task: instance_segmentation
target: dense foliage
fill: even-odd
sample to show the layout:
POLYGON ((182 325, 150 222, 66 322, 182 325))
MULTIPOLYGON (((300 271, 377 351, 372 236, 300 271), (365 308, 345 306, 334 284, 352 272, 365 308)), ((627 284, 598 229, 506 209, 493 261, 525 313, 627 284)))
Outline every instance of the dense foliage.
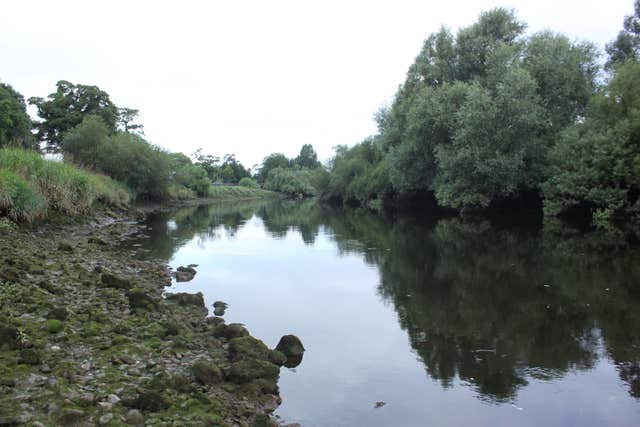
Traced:
POLYGON ((636 15, 625 19, 625 28, 616 42, 608 46, 613 79, 604 87, 598 87, 600 71, 598 52, 591 43, 570 41, 566 36, 546 31, 525 36, 526 25, 518 20, 513 11, 499 8, 482 14, 476 23, 453 34, 444 28, 428 37, 391 105, 377 113, 378 133, 353 147, 338 147, 330 166, 330 176, 322 190, 323 198, 363 204, 419 193, 431 193, 441 206, 461 210, 485 209, 503 201, 534 193, 546 198, 546 213, 557 214, 579 204, 595 213, 601 208, 617 211, 635 204, 637 199, 637 129, 640 125, 636 103, 636 59, 638 51, 640 1, 636 1, 636 15))
POLYGON ((299 154, 296 158, 292 159, 287 158, 284 154, 278 153, 274 153, 266 157, 263 161, 257 176, 258 181, 263 184, 264 188, 285 194, 291 197, 305 197, 317 195, 320 189, 325 186, 323 182, 327 177, 327 173, 318 160, 317 155, 312 145, 308 144, 304 144, 301 149, 299 154))
POLYGON ((32 122, 26 111, 26 105, 23 96, 12 88, 9 84, 0 83, 0 147, 11 145, 24 148, 33 148, 35 141, 31 133, 32 122))

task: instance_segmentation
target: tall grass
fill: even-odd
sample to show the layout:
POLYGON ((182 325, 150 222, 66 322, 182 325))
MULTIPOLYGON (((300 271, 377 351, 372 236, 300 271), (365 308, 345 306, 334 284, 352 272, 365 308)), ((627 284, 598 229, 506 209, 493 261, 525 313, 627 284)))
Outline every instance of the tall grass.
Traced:
POLYGON ((72 214, 88 213, 97 202, 112 206, 123 206, 129 203, 130 195, 125 186, 107 177, 81 169, 69 164, 44 159, 36 152, 13 148, 0 149, 0 215, 5 215, 16 221, 31 221, 46 217, 50 211, 72 214))

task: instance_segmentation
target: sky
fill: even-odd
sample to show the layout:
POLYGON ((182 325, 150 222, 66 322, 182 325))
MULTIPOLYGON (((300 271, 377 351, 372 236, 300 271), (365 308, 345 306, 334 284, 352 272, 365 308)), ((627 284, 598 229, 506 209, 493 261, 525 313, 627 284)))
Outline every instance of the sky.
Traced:
POLYGON ((519 18, 527 23, 530 34, 547 28, 576 40, 590 40, 602 48, 621 30, 624 15, 633 13, 633 0, 537 0, 531 0, 367 1, 259 1, 128 1, 112 0, 107 2, 77 1, 2 1, 2 23, 0 27, 0 81, 8 83, 26 97, 47 95, 54 92, 57 80, 100 86, 118 107, 138 108, 147 139, 165 149, 192 154, 198 147, 213 155, 232 153, 247 166, 258 164, 270 153, 281 152, 293 158, 305 142, 313 145, 322 161, 331 157, 335 145, 356 143, 377 131, 373 116, 381 106, 388 105, 427 36, 444 25, 454 31, 472 24, 481 12, 499 6, 516 9, 519 18))

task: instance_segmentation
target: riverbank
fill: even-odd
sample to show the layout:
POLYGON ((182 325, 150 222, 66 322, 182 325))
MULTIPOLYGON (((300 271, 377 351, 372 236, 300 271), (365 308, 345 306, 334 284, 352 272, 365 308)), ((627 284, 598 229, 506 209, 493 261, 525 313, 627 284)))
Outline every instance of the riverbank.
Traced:
POLYGON ((208 317, 202 294, 163 294, 164 287, 171 284, 171 272, 160 260, 134 260, 121 246, 128 237, 143 234, 146 230, 133 219, 145 213, 134 210, 97 212, 79 222, 61 218, 35 228, 6 226, 0 230, 0 386, 0 425, 238 425, 242 426, 273 425, 269 415, 279 404, 277 381, 284 356, 279 352, 270 350, 239 324, 225 325, 223 319, 208 317))

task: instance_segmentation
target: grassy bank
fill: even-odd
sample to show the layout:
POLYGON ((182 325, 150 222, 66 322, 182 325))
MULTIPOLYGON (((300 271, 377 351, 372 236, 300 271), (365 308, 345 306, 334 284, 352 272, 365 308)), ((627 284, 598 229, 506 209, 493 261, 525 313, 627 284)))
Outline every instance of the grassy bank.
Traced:
POLYGON ((276 196, 276 193, 258 188, 252 188, 240 186, 224 185, 213 185, 208 193, 207 198, 215 200, 234 200, 262 198, 276 196))
POLYGON ((45 159, 37 152, 11 148, 0 149, 0 216, 6 216, 16 221, 31 221, 44 218, 52 211, 68 214, 80 214, 90 212, 97 203, 119 207, 127 205, 131 197, 125 186, 107 177, 84 170, 69 164, 45 159))

